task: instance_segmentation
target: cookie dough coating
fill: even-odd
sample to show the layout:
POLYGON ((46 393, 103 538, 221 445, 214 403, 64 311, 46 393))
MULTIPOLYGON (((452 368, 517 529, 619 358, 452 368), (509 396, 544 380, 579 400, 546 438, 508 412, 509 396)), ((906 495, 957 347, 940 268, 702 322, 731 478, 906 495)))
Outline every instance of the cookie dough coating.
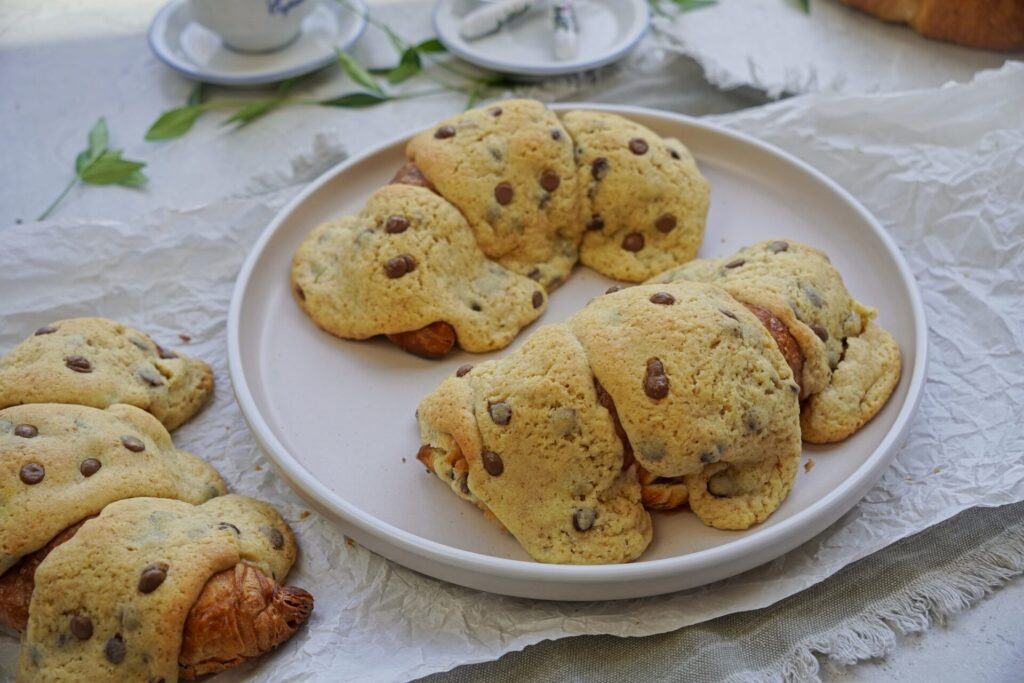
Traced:
POLYGON ((671 478, 699 473, 708 464, 720 462, 742 464, 757 462, 773 454, 800 454, 799 401, 791 370, 766 329, 753 314, 719 287, 697 283, 635 286, 596 298, 566 322, 584 349, 595 377, 612 399, 637 461, 652 475, 671 478))
POLYGON ((567 278, 575 263, 583 226, 578 222, 576 166, 573 159, 573 143, 556 116, 539 102, 531 100, 507 100, 494 105, 473 109, 451 117, 412 138, 405 153, 429 184, 465 216, 476 235, 477 244, 486 255, 512 271, 532 278, 551 291, 567 278))
POLYGON ((900 378, 900 355, 895 340, 874 322, 877 311, 856 301, 847 290, 840 274, 823 252, 790 239, 773 239, 751 245, 726 258, 697 260, 651 278, 652 283, 695 281, 714 283, 745 304, 767 310, 784 324, 802 354, 801 398, 806 400, 803 407, 804 439, 813 442, 829 442, 843 439, 861 427, 883 406, 900 378))
POLYGON ((126 325, 104 318, 77 318, 54 322, 44 326, 0 359, 0 408, 29 403, 69 403, 104 408, 119 403, 134 405, 152 414, 172 431, 193 416, 207 401, 213 390, 213 373, 206 363, 160 347, 147 335, 126 325))
POLYGON ((22 557, 45 546, 58 534, 115 501, 138 496, 173 498, 196 504, 225 493, 225 484, 217 472, 200 458, 175 448, 167 431, 151 414, 129 405, 114 405, 104 410, 84 406, 53 404, 29 404, 0 410, 0 575, 22 557), (37 473, 26 478, 26 471, 37 473))
POLYGON ((646 127, 614 114, 585 111, 570 111, 563 116, 563 122, 575 143, 580 199, 580 222, 586 227, 580 252, 580 262, 613 279, 638 282, 695 257, 703 238, 709 202, 709 186, 686 147, 676 139, 664 139, 646 127))
POLYGON ((651 520, 642 505, 635 467, 623 468, 624 450, 608 411, 599 404, 586 354, 572 333, 563 325, 541 327, 516 351, 503 360, 480 363, 467 372, 449 378, 420 404, 418 413, 422 440, 434 460, 443 460, 453 441, 464 458, 465 480, 455 459, 452 476, 439 466, 432 469, 460 495, 488 510, 520 543, 533 558, 541 562, 583 564, 625 562, 637 558, 651 541, 651 520))
POLYGON ((294 256, 291 277, 297 302, 318 326, 339 337, 362 340, 380 334, 398 335, 442 321, 455 329, 458 345, 470 352, 494 351, 508 345, 523 327, 535 320, 546 309, 547 297, 540 285, 487 259, 475 243, 473 233, 459 212, 441 197, 423 188, 410 185, 389 185, 376 190, 358 216, 345 217, 320 225, 304 240, 294 256))
POLYGON ((901 374, 901 358, 898 345, 892 335, 873 321, 869 321, 861 335, 848 339, 845 354, 832 376, 829 386, 821 392, 810 397, 804 406, 801 416, 801 424, 804 440, 813 443, 829 443, 843 440, 858 430, 878 413, 893 392, 901 374))
POLYGON ((112 503, 96 518, 85 523, 73 538, 53 550, 38 567, 28 626, 19 661, 18 679, 48 681, 178 680, 182 635, 186 617, 210 578, 245 561, 276 581, 285 579, 294 561, 297 549, 290 529, 270 506, 248 498, 231 495, 215 498, 197 507, 182 501, 152 498, 136 498, 112 503))

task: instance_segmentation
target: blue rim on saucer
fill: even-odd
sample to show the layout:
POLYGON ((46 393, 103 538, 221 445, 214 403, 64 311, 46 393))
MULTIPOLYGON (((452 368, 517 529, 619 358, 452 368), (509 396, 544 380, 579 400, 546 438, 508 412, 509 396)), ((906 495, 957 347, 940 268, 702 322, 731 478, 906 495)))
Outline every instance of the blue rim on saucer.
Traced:
MULTIPOLYGON (((435 34, 451 53, 468 62, 499 73, 532 77, 551 77, 593 70, 619 60, 635 47, 648 30, 650 23, 650 13, 646 0, 583 0, 577 2, 577 12, 580 16, 580 40, 585 44, 588 24, 585 12, 588 8, 612 9, 611 15, 615 15, 617 36, 596 54, 585 55, 574 60, 556 61, 553 56, 542 64, 534 54, 532 59, 516 58, 514 48, 499 43, 493 36, 474 41, 464 41, 458 31, 461 17, 470 9, 480 5, 472 0, 438 0, 432 18, 435 34), (623 11, 631 15, 622 20, 623 11)), ((544 18, 536 16, 531 27, 523 27, 524 18, 502 29, 501 34, 518 30, 530 32, 535 42, 547 38, 540 35, 538 25, 544 18)), ((606 15, 603 29, 608 30, 606 15)))
POLYGON ((231 50, 223 45, 216 35, 193 21, 187 0, 172 0, 158 12, 151 25, 147 37, 150 48, 157 57, 169 67, 189 78, 208 83, 229 86, 252 86, 277 82, 323 68, 336 60, 336 49, 346 50, 361 37, 366 28, 366 6, 359 0, 347 0, 355 12, 333 1, 320 2, 311 14, 305 18, 300 34, 292 43, 272 52, 262 53, 244 53, 231 50), (198 59, 200 51, 209 60, 205 63, 198 59))

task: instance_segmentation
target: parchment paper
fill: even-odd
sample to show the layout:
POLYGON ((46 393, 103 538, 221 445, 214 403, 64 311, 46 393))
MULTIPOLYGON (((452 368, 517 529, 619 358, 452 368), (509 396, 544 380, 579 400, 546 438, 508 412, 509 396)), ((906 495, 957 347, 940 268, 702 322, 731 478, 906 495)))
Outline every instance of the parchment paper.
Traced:
POLYGON ((765 91, 769 96, 816 92, 881 92, 940 85, 950 80, 967 82, 977 71, 999 67, 1011 54, 978 50, 926 39, 902 25, 890 25, 841 4, 838 0, 811 0, 811 14, 799 10, 797 0, 719 0, 715 6, 654 19, 654 25, 665 45, 700 62, 709 81, 723 89, 747 86, 765 91))
MULTIPOLYGON (((318 604, 309 625, 275 654, 216 680, 403 680, 497 656, 540 640, 592 632, 631 636, 663 632, 724 614, 764 606, 822 580, 848 563, 973 505, 995 506, 1024 499, 1024 312, 1024 183, 1024 64, 1013 64, 964 86, 884 96, 807 97, 720 117, 718 121, 785 147, 834 177, 872 210, 899 243, 922 287, 930 326, 931 362, 925 396, 907 442, 892 468, 855 509, 817 538, 776 561, 718 584, 668 596, 610 603, 551 603, 508 598, 467 590, 418 575, 355 546, 304 505, 271 470, 246 429, 230 391, 225 361, 225 318, 233 282, 245 254, 273 214, 297 189, 293 186, 261 195, 227 200, 188 210, 150 212, 133 221, 63 220, 7 226, 0 231, 0 351, 8 349, 45 322, 67 316, 96 315, 117 318, 151 332, 159 342, 201 357, 213 364, 218 382, 215 399, 198 417, 175 433, 176 443, 211 460, 235 491, 271 500, 296 530, 302 557, 289 581, 313 591, 318 604)), ((17 645, 0 636, 0 678, 13 676, 17 645)))

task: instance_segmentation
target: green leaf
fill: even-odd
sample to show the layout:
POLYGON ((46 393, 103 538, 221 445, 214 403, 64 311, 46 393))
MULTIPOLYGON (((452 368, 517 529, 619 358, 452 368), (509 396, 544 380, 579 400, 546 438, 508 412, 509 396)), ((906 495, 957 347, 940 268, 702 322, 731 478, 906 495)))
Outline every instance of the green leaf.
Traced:
POLYGON ((470 109, 475 105, 482 95, 484 88, 480 87, 477 87, 469 92, 465 106, 466 110, 470 109))
POLYGON ((415 46, 415 51, 423 53, 436 53, 447 52, 447 48, 436 38, 432 38, 424 41, 415 46))
POLYGON ((164 140, 179 137, 189 131, 199 116, 206 110, 202 104, 192 104, 187 106, 164 112, 148 130, 145 136, 146 141, 164 140))
POLYGON ((801 8, 804 13, 809 15, 811 13, 810 6, 810 0, 798 0, 798 4, 801 8))
POLYGON ((389 27, 385 25, 384 30, 388 38, 396 52, 402 53, 406 50, 407 44, 389 27))
POLYGON ((106 150, 99 157, 88 164, 79 175, 84 182, 96 185, 105 185, 121 183, 125 181, 131 181, 136 173, 142 169, 147 164, 121 158, 121 150, 106 150))
POLYGON ((320 101, 319 104, 325 106, 349 108, 362 108, 374 106, 389 101, 391 98, 380 93, 354 92, 330 99, 320 101))
POLYGON ((198 82, 194 87, 187 98, 186 105, 189 106, 194 106, 202 104, 205 96, 205 90, 206 84, 202 82, 198 82))
POLYGON ((222 125, 239 124, 239 127, 246 125, 268 113, 280 105, 280 101, 276 99, 272 100, 264 100, 253 102, 243 107, 223 122, 222 125))
POLYGON ((117 183, 120 185, 137 188, 145 185, 148 181, 148 177, 140 171, 136 171, 117 183))
POLYGON ((345 72, 352 80, 374 92, 383 94, 383 92, 375 79, 366 70, 359 62, 342 50, 338 50, 337 54, 340 65, 345 72))
POLYGON ((108 129, 104 118, 100 117, 87 136, 89 145, 88 151, 91 159, 95 159, 99 157, 108 146, 109 136, 108 129))
POLYGON ((388 73, 387 79, 390 84, 394 85, 402 82, 420 72, 422 67, 419 55, 414 48, 410 48, 404 52, 399 64, 388 73))

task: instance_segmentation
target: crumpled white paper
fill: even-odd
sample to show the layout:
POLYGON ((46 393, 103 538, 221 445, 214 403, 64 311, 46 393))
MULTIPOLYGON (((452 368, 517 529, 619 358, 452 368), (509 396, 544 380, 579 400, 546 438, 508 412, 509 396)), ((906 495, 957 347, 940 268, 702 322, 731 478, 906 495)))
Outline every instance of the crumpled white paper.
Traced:
POLYGON ((700 62, 710 83, 725 89, 747 86, 767 92, 768 96, 817 92, 882 92, 941 85, 949 80, 968 81, 977 71, 999 67, 1011 54, 977 50, 924 38, 905 26, 887 24, 841 4, 838 0, 812 0, 810 15, 801 11, 796 0, 719 0, 714 6, 677 15, 655 17, 654 24, 665 45, 700 62))
MULTIPOLYGON (((973 505, 1000 505, 1024 499, 1024 312, 1024 194, 1024 64, 1013 64, 968 83, 938 90, 880 96, 806 97, 717 118, 719 122, 777 144, 820 168, 857 196, 878 217, 900 245, 922 288, 930 327, 931 361, 925 395, 905 447, 880 482, 855 509, 817 538, 769 564, 717 584, 667 596, 605 603, 552 603, 490 595, 439 582, 393 564, 353 544, 300 501, 272 471, 245 427, 229 386, 225 354, 225 318, 235 276, 249 248, 275 212, 297 191, 293 186, 257 197, 232 199, 189 210, 151 212, 132 222, 58 220, 5 227, 0 258, 0 350, 7 350, 46 321, 79 315, 116 317, 151 333, 159 342, 205 359, 214 367, 218 384, 213 404, 174 434, 176 443, 211 460, 236 492, 265 498, 276 505, 298 534, 302 555, 289 581, 313 591, 317 602, 310 623, 278 651, 216 680, 406 680, 470 662, 489 660, 541 640, 580 634, 646 635, 769 604, 817 582, 859 558, 973 505)), ((0 678, 13 677, 18 644, 0 636, 0 678)))

